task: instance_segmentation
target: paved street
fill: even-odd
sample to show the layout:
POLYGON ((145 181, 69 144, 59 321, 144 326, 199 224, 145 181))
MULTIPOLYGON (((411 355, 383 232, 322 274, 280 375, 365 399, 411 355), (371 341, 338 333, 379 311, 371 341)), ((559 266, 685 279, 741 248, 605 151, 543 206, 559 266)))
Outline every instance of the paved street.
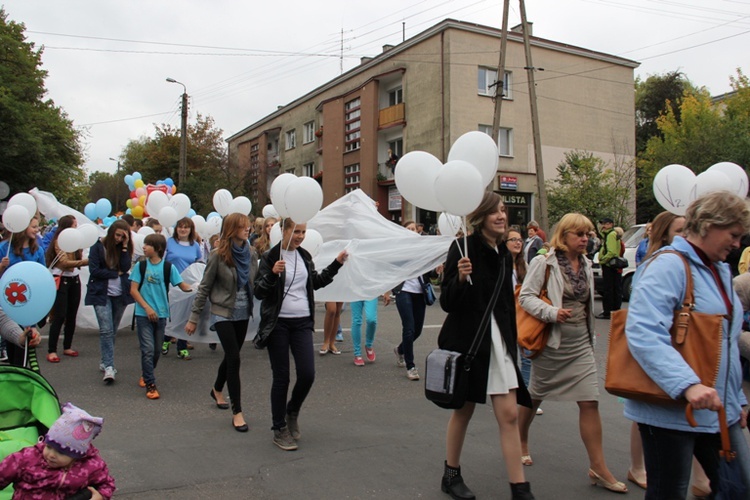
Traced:
MULTIPOLYGON (((350 316, 346 310, 341 319, 346 330, 342 356, 316 356, 317 380, 300 416, 301 438, 298 452, 284 452, 272 444, 269 394, 272 375, 266 353, 245 344, 242 361, 243 409, 251 431, 243 435, 232 430, 230 412, 217 409, 208 394, 223 351, 211 351, 206 344, 197 344, 191 361, 178 360, 174 351, 160 361, 156 373, 161 399, 153 401, 146 399, 144 390, 138 387, 139 355, 135 333, 125 328, 118 333, 116 351, 117 379, 113 386, 104 386, 99 371, 98 333, 92 330, 78 331, 73 345, 82 355, 75 359, 64 357, 56 366, 45 361, 46 340, 39 350, 43 374, 57 390, 61 402, 70 401, 105 419, 104 432, 95 440, 117 481, 117 498, 159 499, 248 498, 258 499, 323 498, 448 499, 439 489, 444 457, 444 434, 449 412, 433 405, 423 397, 423 382, 408 381, 403 368, 397 368, 392 350, 400 338, 400 323, 395 306, 381 306, 376 344, 377 361, 364 367, 354 367, 349 334, 350 316)), ((525 469, 537 499, 613 498, 615 494, 590 485, 587 478, 587 458, 578 434, 577 408, 574 403, 544 402, 544 416, 537 417, 532 428, 531 452, 536 464, 525 469)), ((511 498, 500 451, 497 426, 489 406, 478 406, 463 452, 462 467, 465 480, 479 498, 511 498)), ((628 467, 628 422, 622 416, 622 405, 605 392, 601 398, 605 452, 610 468, 623 481, 628 467)), ((415 348, 420 371, 427 353, 436 346, 436 338, 445 313, 436 305, 428 308, 426 327, 415 348)), ((608 322, 598 321, 597 355, 602 393, 608 322)), ((630 498, 641 498, 643 492, 629 482, 630 498)), ((318 306, 316 327, 322 327, 323 309, 318 306)), ((323 339, 320 331, 315 333, 317 344, 323 339)))

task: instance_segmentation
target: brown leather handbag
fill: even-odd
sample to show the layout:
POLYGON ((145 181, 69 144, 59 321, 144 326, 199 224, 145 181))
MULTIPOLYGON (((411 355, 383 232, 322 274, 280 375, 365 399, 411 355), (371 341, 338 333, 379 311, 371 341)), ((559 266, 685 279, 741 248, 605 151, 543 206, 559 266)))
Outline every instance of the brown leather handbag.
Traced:
MULTIPOLYGON (((678 351, 700 379, 703 385, 714 387, 718 376, 721 354, 722 330, 724 315, 718 314, 708 314, 695 311, 693 281, 688 260, 681 253, 670 250, 666 250, 657 254, 672 253, 679 255, 683 261, 686 273, 686 283, 685 298, 681 309, 675 311, 673 323, 670 332, 673 348, 678 351)), ((622 309, 611 313, 611 320, 605 385, 605 389, 611 394, 621 397, 654 403, 684 403, 684 398, 676 401, 660 388, 644 371, 641 366, 632 356, 629 350, 625 333, 627 310, 622 309)))
MULTIPOLYGON (((523 354, 528 358, 533 359, 539 356, 547 344, 552 324, 544 322, 526 311, 519 303, 519 298, 521 286, 519 283, 514 290, 516 312, 517 334, 517 343, 526 350, 531 351, 529 355, 523 354)), ((550 273, 550 266, 546 266, 545 276, 543 285, 540 291, 539 298, 547 304, 551 305, 551 301, 547 296, 547 285, 550 273)))

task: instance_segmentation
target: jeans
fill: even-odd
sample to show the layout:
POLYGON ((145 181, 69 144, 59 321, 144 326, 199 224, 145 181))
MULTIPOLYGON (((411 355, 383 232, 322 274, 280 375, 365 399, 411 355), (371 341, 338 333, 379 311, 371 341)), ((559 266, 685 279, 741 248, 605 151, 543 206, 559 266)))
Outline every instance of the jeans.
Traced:
POLYGON ((228 389, 231 406, 233 414, 241 413, 242 409, 241 403, 240 360, 240 351, 245 341, 249 320, 240 320, 236 321, 217 321, 214 326, 224 352, 224 357, 219 367, 213 388, 217 392, 221 392, 226 384, 228 389))
POLYGON ((361 337, 362 315, 364 309, 366 317, 366 334, 365 347, 372 348, 374 341, 377 324, 377 314, 378 298, 365 301, 356 301, 351 303, 351 314, 352 320, 351 333, 354 351, 354 356, 358 357, 361 356, 361 337))
POLYGON ((732 449, 736 452, 736 460, 739 464, 742 474, 742 478, 746 487, 750 492, 750 449, 745 438, 745 433, 746 431, 741 428, 740 422, 738 422, 729 427, 730 437, 732 449))
POLYGON ((127 305, 121 296, 113 297, 108 296, 106 304, 102 305, 94 305, 95 314, 99 325, 101 360, 101 365, 105 367, 114 367, 114 356, 115 336, 127 305))
POLYGON ((672 430, 638 423, 643 445, 644 459, 648 479, 645 500, 682 500, 686 499, 691 473, 692 456, 695 456, 710 480, 712 492, 718 490, 718 475, 720 440, 720 434, 712 434, 672 430))
POLYGON ((421 334, 424 323, 426 307, 423 294, 400 291, 395 297, 396 306, 400 316, 402 324, 402 342, 397 348, 398 353, 404 356, 407 370, 415 367, 413 344, 421 334))
POLYGON ((155 383, 154 371, 158 362, 161 352, 161 345, 163 341, 167 318, 158 318, 157 322, 151 322, 147 316, 136 316, 136 322, 137 332, 141 353, 141 362, 142 376, 147 386, 155 383))
POLYGON ((273 374, 271 393, 272 429, 278 430, 286 426, 286 414, 299 411, 313 384, 315 376, 313 345, 313 320, 311 316, 302 318, 278 318, 277 323, 272 333, 269 337, 267 348, 273 374), (294 359, 297 379, 293 388, 291 398, 287 403, 288 390, 290 383, 290 367, 289 354, 290 350, 294 359))
POLYGON ((48 353, 56 353, 60 333, 64 324, 64 329, 63 350, 71 349, 81 295, 81 287, 79 278, 75 276, 68 277, 64 276, 61 279, 60 284, 53 307, 53 317, 49 332, 48 353))
POLYGON ((622 299, 622 276, 618 269, 612 268, 606 265, 601 266, 602 270, 603 287, 604 287, 602 299, 603 311, 607 313, 621 309, 622 299))
POLYGON ((524 352, 528 352, 527 350, 522 348, 519 345, 519 352, 521 360, 521 370, 520 368, 522 378, 526 387, 529 386, 532 364, 532 360, 523 355, 524 352))

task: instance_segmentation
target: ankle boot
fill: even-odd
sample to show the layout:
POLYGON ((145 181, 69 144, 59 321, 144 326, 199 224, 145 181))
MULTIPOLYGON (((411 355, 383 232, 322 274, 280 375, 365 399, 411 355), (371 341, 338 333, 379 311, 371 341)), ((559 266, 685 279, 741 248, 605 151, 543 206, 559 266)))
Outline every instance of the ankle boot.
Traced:
POLYGON ((530 490, 530 485, 528 481, 523 483, 510 483, 512 494, 512 500, 534 500, 535 498, 530 490))
POLYGON ((474 500, 475 496, 471 490, 466 486, 460 472, 460 467, 456 468, 448 466, 446 461, 444 475, 441 482, 441 488, 443 492, 447 493, 455 500, 474 500))

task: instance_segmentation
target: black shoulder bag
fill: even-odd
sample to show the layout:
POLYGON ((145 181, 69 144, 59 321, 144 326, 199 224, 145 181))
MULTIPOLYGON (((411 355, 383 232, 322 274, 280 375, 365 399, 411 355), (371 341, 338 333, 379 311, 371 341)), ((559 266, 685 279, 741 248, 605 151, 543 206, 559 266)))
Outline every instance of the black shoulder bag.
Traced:
POLYGON ((469 350, 466 354, 442 349, 435 349, 428 354, 425 366, 425 394, 426 398, 442 408, 451 409, 459 409, 464 406, 468 391, 469 371, 486 331, 505 276, 505 259, 503 259, 501 270, 489 303, 485 311, 469 350))

